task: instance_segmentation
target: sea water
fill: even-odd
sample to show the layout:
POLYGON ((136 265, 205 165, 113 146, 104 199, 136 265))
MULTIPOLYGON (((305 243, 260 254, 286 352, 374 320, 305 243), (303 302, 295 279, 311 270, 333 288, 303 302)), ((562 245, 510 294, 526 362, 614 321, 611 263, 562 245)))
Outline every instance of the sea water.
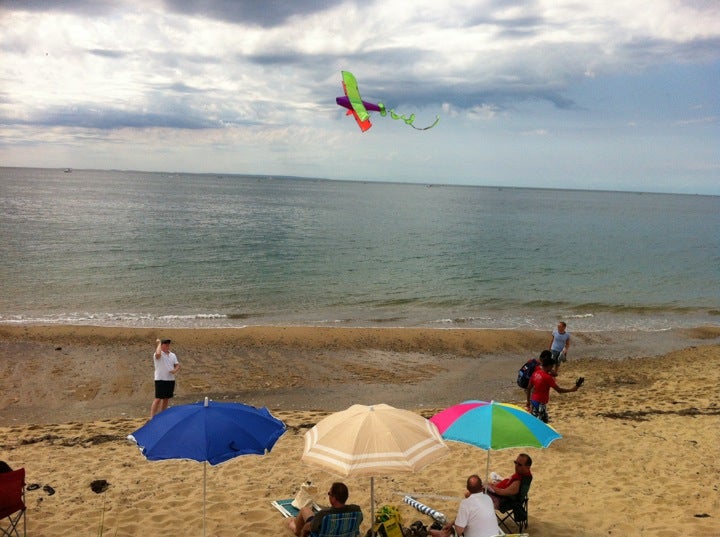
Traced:
POLYGON ((259 176, 179 174, 115 171, 0 168, 0 323, 56 323, 137 326, 215 327, 272 324, 339 326, 410 326, 550 329, 561 318, 575 330, 651 330, 720 324, 720 197, 640 193, 357 182, 259 176))

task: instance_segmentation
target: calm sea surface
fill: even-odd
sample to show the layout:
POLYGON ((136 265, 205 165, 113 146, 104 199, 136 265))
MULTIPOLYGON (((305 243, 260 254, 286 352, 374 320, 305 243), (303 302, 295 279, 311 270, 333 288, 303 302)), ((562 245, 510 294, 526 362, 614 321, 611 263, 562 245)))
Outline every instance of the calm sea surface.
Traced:
POLYGON ((652 330, 720 323, 720 197, 678 195, 369 183, 259 177, 101 171, 0 168, 0 323, 72 323, 133 326, 239 326, 251 324, 296 324, 346 326, 404 326, 522 328, 547 329, 564 318, 573 330, 652 330))

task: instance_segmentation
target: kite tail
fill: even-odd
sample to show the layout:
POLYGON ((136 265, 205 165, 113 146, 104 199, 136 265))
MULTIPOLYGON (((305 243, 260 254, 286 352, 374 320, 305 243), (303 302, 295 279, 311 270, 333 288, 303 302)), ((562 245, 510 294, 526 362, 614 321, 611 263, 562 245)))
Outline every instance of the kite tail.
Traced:
POLYGON ((428 130, 432 128, 437 125, 440 119, 440 118, 437 114, 436 116, 436 120, 430 125, 426 127, 422 128, 417 127, 411 124, 411 128, 412 127, 417 130, 428 130))
POLYGON ((413 124, 415 120, 415 114, 412 114, 408 117, 404 115, 397 114, 393 109, 386 110, 383 103, 378 103, 378 106, 381 110, 381 115, 385 117, 388 111, 390 116, 393 120, 402 120, 408 125, 417 130, 427 130, 432 128, 438 124, 440 117, 436 115, 436 120, 430 125, 426 127, 422 128, 417 127, 413 124))

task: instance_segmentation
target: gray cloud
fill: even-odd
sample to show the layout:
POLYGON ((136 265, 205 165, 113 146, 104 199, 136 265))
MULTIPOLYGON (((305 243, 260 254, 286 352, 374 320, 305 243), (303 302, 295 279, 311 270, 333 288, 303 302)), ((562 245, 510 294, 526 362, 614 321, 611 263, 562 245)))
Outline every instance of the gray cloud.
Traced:
POLYGON ((95 104, 84 106, 80 103, 70 107, 55 107, 44 110, 37 110, 28 118, 0 117, 0 123, 7 125, 20 125, 42 127, 71 127, 88 128, 102 130, 112 130, 124 128, 135 128, 139 129, 150 128, 200 129, 217 128, 222 125, 218 121, 202 116, 188 113, 188 109, 183 109, 170 113, 151 112, 147 113, 110 107, 98 108, 95 104))
POLYGON ((48 12, 64 12, 92 16, 99 16, 111 13, 122 7, 125 2, 113 0, 54 0, 50 1, 46 0, 3 0, 0 3, 0 11, 4 10, 13 11, 48 12))
POLYGON ((87 52, 92 55, 107 58, 112 58, 119 59, 123 58, 127 56, 127 52, 117 50, 97 49, 89 49, 87 52))
POLYGON ((658 59, 672 59, 679 62, 694 62, 711 61, 717 57, 720 50, 720 37, 708 38, 699 38, 684 42, 680 42, 664 39, 646 37, 646 38, 633 39, 621 45, 621 54, 637 63, 641 67, 658 63, 658 59))
POLYGON ((169 10, 183 14, 198 15, 219 20, 258 26, 268 28, 282 25, 291 17, 299 15, 305 16, 322 11, 340 2, 324 0, 305 0, 301 1, 279 0, 164 0, 164 4, 169 10))
POLYGON ((202 88, 198 88, 190 86, 182 82, 174 82, 176 83, 164 84, 158 84, 152 85, 155 89, 162 92, 167 91, 171 91, 176 93, 191 94, 200 94, 206 91, 206 90, 202 88))

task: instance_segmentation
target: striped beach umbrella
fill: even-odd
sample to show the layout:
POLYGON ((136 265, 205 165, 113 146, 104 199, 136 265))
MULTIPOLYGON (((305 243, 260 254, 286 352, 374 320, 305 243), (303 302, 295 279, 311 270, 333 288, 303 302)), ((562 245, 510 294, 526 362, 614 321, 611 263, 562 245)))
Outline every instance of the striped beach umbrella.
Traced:
POLYGON ((430 421, 435 424, 444 439, 473 445, 488 451, 487 473, 489 474, 490 450, 497 450, 521 447, 545 448, 561 436, 557 431, 523 409, 515 405, 492 401, 488 402, 474 400, 461 403, 448 408, 431 417, 430 421))
POLYGON ((329 415, 305 433, 305 444, 302 461, 340 476, 367 476, 371 478, 371 510, 374 517, 374 477, 415 472, 446 455, 449 451, 435 425, 417 413, 383 404, 368 406, 356 404, 343 411, 329 415))

